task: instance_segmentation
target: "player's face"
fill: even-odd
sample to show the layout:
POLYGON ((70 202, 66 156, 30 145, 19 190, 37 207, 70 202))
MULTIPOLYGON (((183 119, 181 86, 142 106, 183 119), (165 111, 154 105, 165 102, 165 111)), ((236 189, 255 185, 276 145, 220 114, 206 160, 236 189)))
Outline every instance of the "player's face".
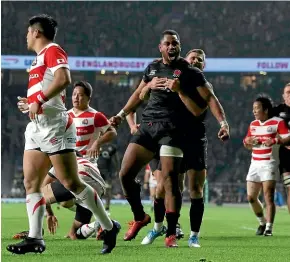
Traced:
POLYGON ((85 94, 84 89, 84 88, 80 86, 76 86, 73 91, 72 98, 73 107, 80 110, 86 110, 89 105, 89 97, 85 94))
POLYGON ((35 31, 32 27, 28 27, 28 30, 26 38, 27 40, 27 49, 29 50, 33 50, 34 43, 36 38, 35 35, 35 31))
POLYGON ((284 101, 287 106, 290 106, 290 86, 286 86, 284 89, 283 96, 284 101))
POLYGON ((268 114, 267 109, 265 112, 263 109, 261 102, 254 102, 253 107, 253 113, 256 120, 266 121, 264 120, 268 119, 268 114))
POLYGON ((172 61, 179 57, 181 48, 180 45, 180 43, 176 35, 164 35, 164 36, 159 45, 159 51, 161 52, 163 59, 164 57, 166 61, 170 63, 172 61))
POLYGON ((199 54, 195 52, 191 52, 186 58, 187 62, 188 62, 193 66, 198 68, 203 71, 205 64, 204 56, 201 54, 199 54))

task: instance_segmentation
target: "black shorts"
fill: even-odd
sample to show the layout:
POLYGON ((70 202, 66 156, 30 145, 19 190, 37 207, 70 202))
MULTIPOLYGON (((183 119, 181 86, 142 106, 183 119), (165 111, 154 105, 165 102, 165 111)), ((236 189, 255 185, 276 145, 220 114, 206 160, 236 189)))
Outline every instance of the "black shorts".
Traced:
POLYGON ((196 171, 200 171, 207 168, 207 141, 206 137, 201 139, 197 139, 193 137, 190 137, 186 142, 185 146, 183 150, 184 154, 183 161, 183 165, 182 165, 184 169, 183 171, 185 172, 191 169, 192 169, 196 171))
POLYGON ((135 143, 140 145, 144 147, 154 153, 159 153, 160 146, 165 145, 175 147, 182 149, 184 140, 184 135, 176 127, 173 123, 169 122, 142 122, 136 134, 132 136, 130 143, 135 143))
POLYGON ((59 180, 56 180, 51 183, 51 188, 55 198, 58 203, 61 202, 70 200, 75 198, 73 194, 62 185, 59 180))
POLYGON ((284 146, 280 146, 279 150, 279 154, 280 164, 279 163, 280 174, 281 174, 285 173, 290 172, 290 149, 285 148, 284 146))

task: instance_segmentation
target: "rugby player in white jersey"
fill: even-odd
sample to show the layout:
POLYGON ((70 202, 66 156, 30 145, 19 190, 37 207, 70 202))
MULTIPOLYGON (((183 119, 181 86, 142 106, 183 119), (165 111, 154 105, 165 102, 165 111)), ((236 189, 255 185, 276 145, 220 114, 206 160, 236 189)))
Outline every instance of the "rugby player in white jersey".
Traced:
POLYGON ((72 118, 68 115, 64 104, 65 90, 71 82, 71 78, 68 64, 67 55, 61 47, 53 42, 57 31, 57 22, 51 17, 47 15, 40 15, 32 17, 29 21, 27 36, 27 46, 29 50, 34 51, 37 55, 30 68, 27 98, 20 98, 20 104, 18 104, 21 111, 28 111, 31 121, 27 126, 25 134, 25 146, 23 162, 24 182, 26 193, 26 202, 29 224, 29 236, 20 243, 8 245, 6 250, 16 254, 24 254, 30 252, 36 252, 41 253, 46 249, 42 234, 42 227, 45 210, 45 200, 41 191, 41 185, 52 163, 55 169, 55 173, 57 178, 67 189, 73 193, 78 201, 90 209, 106 232, 103 245, 102 254, 110 253, 116 244, 116 240, 120 225, 110 220, 101 204, 101 200, 94 189, 88 185, 82 183, 78 176, 77 161, 75 152, 76 134, 72 118))
POLYGON ((247 180, 247 190, 248 200, 260 224, 256 232, 256 235, 272 236, 272 232, 275 215, 275 208, 274 197, 277 175, 278 177, 278 165, 277 161, 278 157, 278 149, 276 145, 289 143, 290 137, 290 132, 282 118, 273 117, 273 107, 272 100, 265 95, 259 95, 253 103, 253 112, 255 119, 249 126, 247 135, 243 141, 245 147, 252 150, 252 158, 251 163, 246 180, 247 180), (264 217, 262 205, 258 198, 258 197, 262 188, 266 205, 266 217, 264 217))

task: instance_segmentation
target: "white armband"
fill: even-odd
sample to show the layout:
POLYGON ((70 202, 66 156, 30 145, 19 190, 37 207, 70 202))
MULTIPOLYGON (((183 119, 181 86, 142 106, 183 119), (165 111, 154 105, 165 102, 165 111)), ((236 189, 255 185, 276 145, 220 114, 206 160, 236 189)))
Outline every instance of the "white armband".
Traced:
POLYGON ((123 109, 116 115, 120 117, 121 117, 122 120, 124 120, 126 116, 127 115, 123 109))
POLYGON ((224 120, 219 123, 221 127, 221 128, 225 126, 229 126, 226 120, 224 120))

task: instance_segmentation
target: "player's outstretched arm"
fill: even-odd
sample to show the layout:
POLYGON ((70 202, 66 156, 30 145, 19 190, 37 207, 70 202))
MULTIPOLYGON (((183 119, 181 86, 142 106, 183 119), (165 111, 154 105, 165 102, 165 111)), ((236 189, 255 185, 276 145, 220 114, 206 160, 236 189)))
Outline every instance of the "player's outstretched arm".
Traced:
POLYGON ((221 140, 225 140, 229 138, 230 133, 229 130, 229 126, 227 122, 224 110, 218 99, 215 95, 212 87, 210 83, 206 82, 203 86, 198 87, 197 89, 202 98, 206 101, 212 113, 219 123, 221 127, 218 136, 221 140))

